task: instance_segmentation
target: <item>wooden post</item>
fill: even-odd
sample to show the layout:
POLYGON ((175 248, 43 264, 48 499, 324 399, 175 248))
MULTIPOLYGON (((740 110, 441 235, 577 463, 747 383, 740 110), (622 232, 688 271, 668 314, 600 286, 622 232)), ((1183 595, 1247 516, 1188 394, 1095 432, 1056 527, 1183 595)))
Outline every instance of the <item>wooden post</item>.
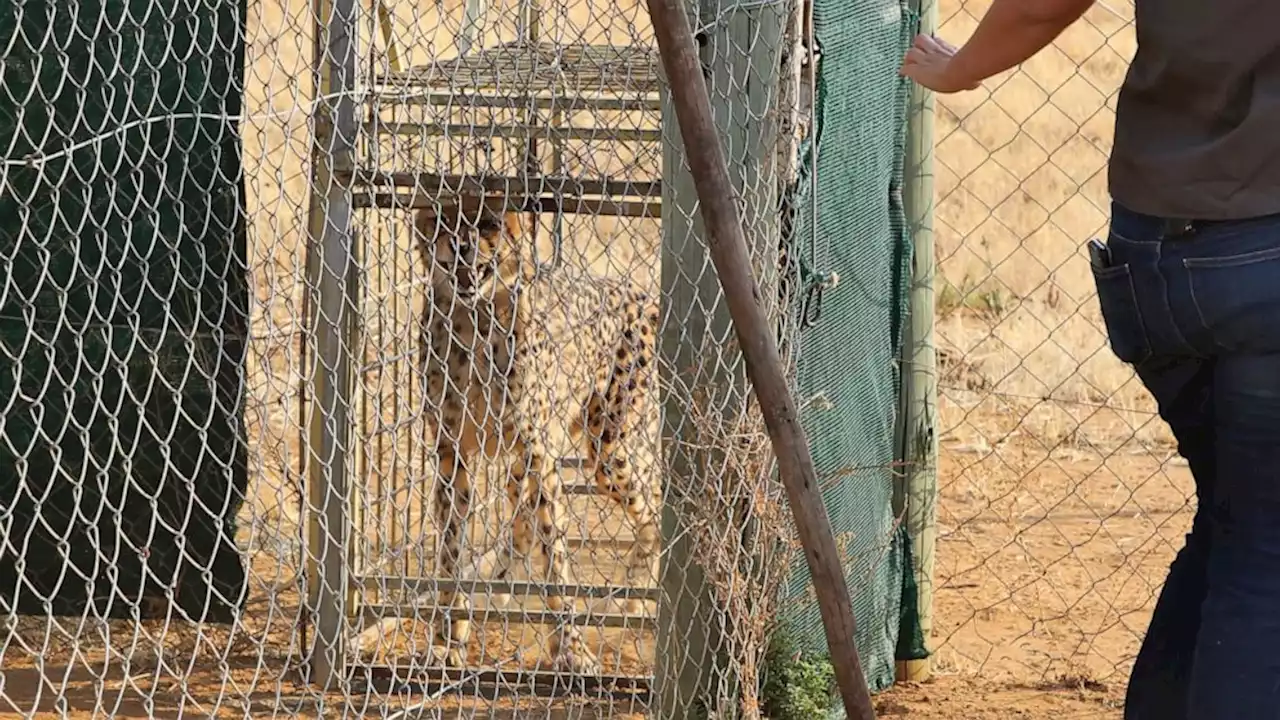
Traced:
MULTIPOLYGON (((904 520, 911 543, 914 576, 916 581, 918 620, 926 648, 931 649, 934 566, 936 538, 938 440, 936 430, 937 406, 936 349, 934 343, 934 288, 935 266, 933 234, 934 191, 933 176, 933 146, 934 94, 912 82, 910 95, 905 167, 904 203, 913 243, 912 274, 910 287, 908 332, 904 338, 902 379, 903 413, 899 451, 902 471, 895 494, 902 502, 895 509, 904 520)), ((896 672, 898 681, 923 681, 931 675, 931 661, 927 658, 897 662, 896 672)), ((932 0, 915 0, 921 18, 920 33, 932 33, 936 24, 936 3, 932 0)))
POLYGON ((316 630, 311 654, 311 680, 325 688, 336 688, 343 678, 347 629, 349 519, 347 484, 351 436, 353 365, 351 336, 355 318, 356 282, 350 189, 335 182, 335 172, 348 171, 353 163, 357 124, 354 95, 358 54, 355 0, 314 0, 315 25, 314 54, 318 114, 313 152, 313 189, 308 215, 308 241, 306 261, 309 336, 315 347, 308 370, 310 383, 308 419, 307 483, 308 489, 306 562, 309 614, 316 630))
MULTIPOLYGON (((799 422, 796 404, 790 393, 775 339, 775 328, 765 315, 763 294, 754 276, 744 225, 735 200, 736 193, 714 117, 702 65, 686 13, 679 0, 647 0, 670 91, 670 101, 679 126, 698 200, 706 242, 744 361, 746 371, 762 411, 817 596, 831 658, 847 716, 853 720, 874 720, 874 711, 854 641, 855 625, 850 598, 803 428, 799 422)), ((670 669, 658 676, 660 697, 669 693, 670 669)), ((675 306, 676 320, 703 310, 696 305, 684 311, 675 306)), ((694 266, 684 266, 683 271, 696 279, 701 274, 694 266)), ((733 60, 733 52, 726 47, 718 57, 733 60)), ((665 573, 671 573, 678 558, 670 557, 665 573)), ((667 658, 667 665, 686 662, 687 658, 667 658)), ((687 674, 709 673, 709 668, 693 668, 687 674)), ((659 643, 659 657, 672 646, 659 643)), ((664 706, 660 718, 672 717, 664 706)), ((767 72, 777 73, 776 63, 767 72)), ((667 333, 679 332, 667 325, 667 333)), ((770 181, 769 193, 777 187, 770 181)))
MULTIPOLYGON (((686 525, 689 503, 705 502, 706 467, 719 465, 712 448, 694 450, 678 442, 697 433, 690 418, 709 411, 731 413, 747 404, 749 391, 742 356, 726 342, 733 330, 718 280, 708 266, 709 247, 713 244, 698 211, 698 194, 689 168, 670 91, 663 93, 661 126, 664 132, 662 221, 663 243, 661 278, 663 302, 662 336, 663 452, 669 467, 663 512, 664 553, 661 574, 664 599, 659 610, 654 717, 666 720, 693 718, 729 710, 739 696, 738 680, 730 669, 724 611, 715 599, 686 525)), ((746 214, 746 242, 761 271, 770 275, 761 279, 766 288, 776 287, 776 256, 782 224, 777 209, 780 119, 778 109, 786 2, 720 3, 706 13, 717 21, 698 39, 705 62, 715 126, 710 129, 728 149, 727 181, 746 214)), ((698 9, 673 0, 674 12, 694 14, 698 9)))

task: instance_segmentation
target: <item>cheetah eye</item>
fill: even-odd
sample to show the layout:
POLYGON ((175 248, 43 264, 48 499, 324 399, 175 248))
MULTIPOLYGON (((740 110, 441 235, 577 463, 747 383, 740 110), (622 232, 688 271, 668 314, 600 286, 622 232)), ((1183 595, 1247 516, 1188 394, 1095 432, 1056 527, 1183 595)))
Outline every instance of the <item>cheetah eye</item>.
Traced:
POLYGON ((477 220, 476 230, 480 233, 486 235, 493 234, 501 228, 495 218, 486 215, 477 220))
POLYGON ((466 238, 450 237, 446 252, 441 259, 447 264, 453 266, 465 266, 470 264, 474 261, 475 249, 473 242, 466 238))

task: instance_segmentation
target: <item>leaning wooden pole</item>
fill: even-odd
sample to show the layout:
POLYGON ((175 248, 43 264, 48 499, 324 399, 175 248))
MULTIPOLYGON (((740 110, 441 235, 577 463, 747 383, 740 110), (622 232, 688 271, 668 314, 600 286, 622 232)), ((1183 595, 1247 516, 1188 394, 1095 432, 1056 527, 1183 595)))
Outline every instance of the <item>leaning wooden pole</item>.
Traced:
POLYGON ((734 199, 733 187, 717 132, 698 52, 681 0, 648 0, 648 5, 706 231, 709 253, 716 270, 744 359, 745 368, 761 408, 816 593, 830 653, 847 716, 852 720, 874 720, 875 715, 855 644, 855 620, 834 537, 818 485, 814 465, 796 407, 787 385, 772 326, 765 317, 760 290, 753 276, 745 236, 734 199))

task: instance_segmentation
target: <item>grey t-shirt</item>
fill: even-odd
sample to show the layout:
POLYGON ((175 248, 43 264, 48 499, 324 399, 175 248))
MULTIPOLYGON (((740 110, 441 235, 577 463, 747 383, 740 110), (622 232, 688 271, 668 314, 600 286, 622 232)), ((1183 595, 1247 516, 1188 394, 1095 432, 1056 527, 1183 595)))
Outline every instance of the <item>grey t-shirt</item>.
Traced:
POLYGON ((1112 198, 1133 211, 1170 218, 1216 220, 1239 219, 1280 213, 1280 0, 1136 0, 1137 51, 1118 98, 1115 142, 1108 170, 1112 198))

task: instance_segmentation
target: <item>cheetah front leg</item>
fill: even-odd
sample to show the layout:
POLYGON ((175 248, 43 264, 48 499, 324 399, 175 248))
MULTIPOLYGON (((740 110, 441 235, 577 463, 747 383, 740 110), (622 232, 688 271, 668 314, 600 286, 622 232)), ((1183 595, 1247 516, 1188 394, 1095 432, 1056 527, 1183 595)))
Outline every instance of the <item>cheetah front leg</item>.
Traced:
MULTIPOLYGON (((437 448, 438 476, 435 484, 434 503, 436 525, 440 534, 440 544, 437 555, 438 577, 448 581, 456 581, 474 494, 469 466, 470 454, 465 445, 442 439, 437 448)), ((446 664, 453 667, 461 667, 465 658, 464 652, 471 633, 471 602, 465 594, 449 588, 439 594, 439 605, 444 611, 439 613, 436 628, 436 639, 443 646, 446 664)))
MULTIPOLYGON (((506 489, 508 505, 512 512, 513 532, 506 542, 500 540, 492 573, 492 577, 501 584, 511 579, 511 573, 517 557, 527 560, 531 551, 535 535, 531 508, 525 500, 524 483, 515 481, 514 473, 509 472, 509 479, 506 489)), ((495 607, 506 608, 510 605, 511 595, 505 592, 501 592, 494 595, 492 602, 495 607)))
MULTIPOLYGON (((535 539, 542 547, 544 558, 544 576, 549 585, 562 586, 566 584, 565 564, 567 556, 566 536, 567 532, 563 493, 546 452, 533 427, 525 424, 518 429, 511 443, 517 459, 513 465, 508 484, 508 496, 516 498, 513 534, 513 546, 517 552, 530 547, 535 539)), ((598 674, 600 668, 598 659, 588 648, 580 630, 568 620, 552 635, 549 648, 557 668, 580 674, 598 674)), ((559 611, 572 604, 572 599, 567 600, 557 591, 549 592, 546 602, 551 611, 559 611)))

